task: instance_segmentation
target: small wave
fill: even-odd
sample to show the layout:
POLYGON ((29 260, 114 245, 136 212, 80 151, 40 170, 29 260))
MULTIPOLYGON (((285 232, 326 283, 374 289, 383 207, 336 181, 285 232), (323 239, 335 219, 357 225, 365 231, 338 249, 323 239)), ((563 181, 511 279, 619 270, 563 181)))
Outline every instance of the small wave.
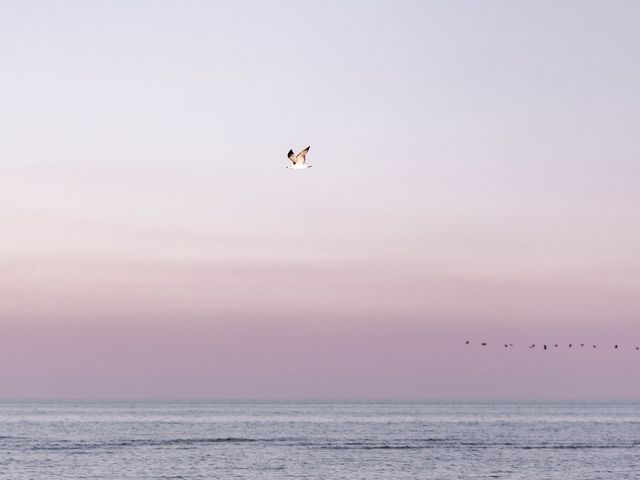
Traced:
POLYGON ((377 443, 368 441, 362 442, 347 442, 336 444, 309 444, 308 446, 314 446, 321 449, 340 450, 414 450, 431 448, 435 447, 434 443, 443 442, 445 439, 422 439, 409 443, 377 443))
POLYGON ((214 438, 198 438, 176 439, 172 439, 153 441, 146 441, 150 445, 156 446, 171 445, 181 445, 204 444, 229 443, 244 443, 263 442, 274 441, 274 439, 260 439, 240 437, 218 437, 214 438))
POLYGON ((543 445, 521 446, 516 448, 527 450, 570 450, 593 449, 626 449, 631 448, 635 445, 632 444, 628 445, 602 445, 580 444, 572 444, 568 445, 543 445))
POLYGON ((352 445, 322 445, 317 448, 329 450, 413 450, 431 448, 427 446, 411 445, 362 445, 358 446, 352 445))
POLYGON ((364 446, 360 448, 363 450, 410 450, 428 448, 427 446, 411 445, 373 445, 369 446, 364 446))
POLYGON ((101 449, 108 449, 134 447, 156 447, 187 446, 213 444, 232 444, 261 442, 264 443, 290 441, 293 439, 264 439, 240 437, 214 437, 212 438, 179 438, 159 440, 145 439, 129 439, 120 441, 95 443, 89 442, 75 442, 57 441, 42 445, 42 444, 32 447, 32 450, 65 450, 69 451, 101 449))

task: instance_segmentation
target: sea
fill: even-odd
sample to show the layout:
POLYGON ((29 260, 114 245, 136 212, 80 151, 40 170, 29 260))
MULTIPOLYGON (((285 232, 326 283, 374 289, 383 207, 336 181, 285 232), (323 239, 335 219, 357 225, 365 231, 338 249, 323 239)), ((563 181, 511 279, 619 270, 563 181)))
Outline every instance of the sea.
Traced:
POLYGON ((467 401, 385 402, 175 401, 0 401, 0 480, 79 479, 323 479, 531 479, 539 480, 640 479, 640 402, 541 402, 467 401))

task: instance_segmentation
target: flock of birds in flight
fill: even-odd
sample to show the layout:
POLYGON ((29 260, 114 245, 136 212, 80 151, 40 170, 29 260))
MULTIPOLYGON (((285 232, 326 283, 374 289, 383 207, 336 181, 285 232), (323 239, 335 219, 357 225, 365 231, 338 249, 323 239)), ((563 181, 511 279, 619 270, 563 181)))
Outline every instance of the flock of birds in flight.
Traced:
MULTIPOLYGON (((552 345, 550 344, 545 344, 539 345, 533 344, 528 345, 528 349, 534 349, 538 347, 544 350, 549 350, 553 345, 553 348, 558 348, 561 346, 556 343, 552 345)), ((586 345, 583 343, 577 344, 569 343, 568 346, 570 348, 584 348, 586 345)), ((515 344, 509 343, 505 343, 503 348, 513 348, 515 344)), ((617 350, 621 348, 621 346, 617 344, 614 344, 612 349, 617 350)), ((481 342, 480 345, 484 347, 489 345, 487 342, 481 342)), ((635 351, 640 351, 640 346, 635 346, 635 351)), ((469 339, 464 344, 469 345, 472 343, 469 339)), ((592 349, 598 348, 597 344, 593 344, 592 349)))

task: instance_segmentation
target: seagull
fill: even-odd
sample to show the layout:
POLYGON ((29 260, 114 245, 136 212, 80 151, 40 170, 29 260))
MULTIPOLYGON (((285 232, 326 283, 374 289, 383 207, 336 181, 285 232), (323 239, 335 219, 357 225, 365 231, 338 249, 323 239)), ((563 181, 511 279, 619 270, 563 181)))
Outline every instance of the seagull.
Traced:
POLYGON ((294 154, 293 150, 289 150, 287 155, 293 164, 286 167, 288 168, 295 169, 304 169, 311 168, 311 165, 306 165, 305 160, 306 160, 306 156, 311 146, 308 147, 301 151, 297 154, 294 154))

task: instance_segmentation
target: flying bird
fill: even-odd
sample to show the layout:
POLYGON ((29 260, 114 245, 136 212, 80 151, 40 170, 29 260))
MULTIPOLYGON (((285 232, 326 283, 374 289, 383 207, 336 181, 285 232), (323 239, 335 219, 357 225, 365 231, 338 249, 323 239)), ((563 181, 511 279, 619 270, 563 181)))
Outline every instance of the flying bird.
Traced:
POLYGON ((306 156, 311 146, 309 146, 301 151, 297 154, 294 154, 293 150, 289 150, 287 155, 289 159, 293 164, 286 167, 288 168, 295 169, 304 169, 311 168, 311 165, 308 165, 304 162, 306 161, 306 156))

